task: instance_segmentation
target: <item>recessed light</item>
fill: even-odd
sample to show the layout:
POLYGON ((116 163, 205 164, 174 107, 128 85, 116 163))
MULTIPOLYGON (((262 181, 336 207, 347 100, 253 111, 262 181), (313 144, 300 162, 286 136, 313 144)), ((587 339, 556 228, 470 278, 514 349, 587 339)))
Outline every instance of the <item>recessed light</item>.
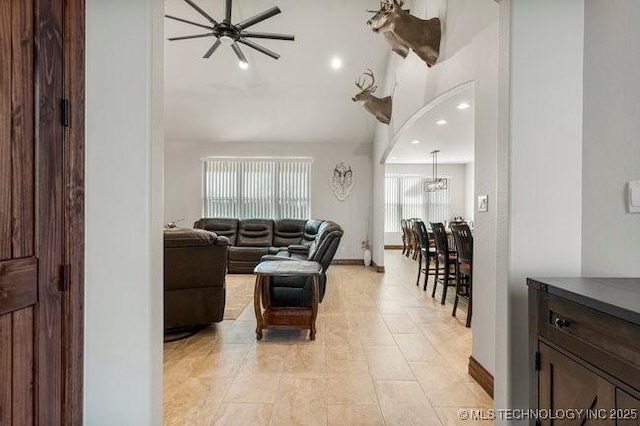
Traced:
POLYGON ((435 122, 437 123, 435 124, 440 125, 445 125, 447 124, 447 120, 443 119, 441 119, 435 122))
POLYGON ((331 59, 331 67, 336 70, 340 69, 342 66, 342 61, 339 57, 335 57, 331 59))
POLYGON ((418 140, 415 140, 411 141, 411 144, 418 144, 421 142, 418 140))
POLYGON ((397 160, 398 158, 394 156, 395 157, 391 157, 391 160, 397 160))
POLYGON ((238 65, 241 69, 245 70, 249 68, 249 66, 248 62, 244 61, 239 61, 238 65))
POLYGON ((458 103, 457 109, 462 110, 464 110, 470 108, 471 105, 469 103, 463 102, 459 104, 458 103))

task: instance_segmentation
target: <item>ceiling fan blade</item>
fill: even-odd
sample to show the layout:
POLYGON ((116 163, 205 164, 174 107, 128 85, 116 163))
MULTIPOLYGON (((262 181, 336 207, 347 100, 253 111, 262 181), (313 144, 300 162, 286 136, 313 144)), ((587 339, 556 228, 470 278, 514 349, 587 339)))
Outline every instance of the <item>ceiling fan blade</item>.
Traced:
POLYGON ((274 6, 274 7, 241 22, 235 26, 238 30, 242 30, 272 17, 282 12, 281 11, 278 6, 274 6))
POLYGON ((215 26, 216 25, 218 25, 217 21, 216 21, 208 14, 191 0, 183 0, 188 4, 204 17, 211 23, 215 26))
POLYGON ((295 41, 295 35, 283 34, 274 33, 254 32, 244 31, 240 33, 242 37, 253 38, 271 39, 278 40, 295 41))
POLYGON ((271 57, 276 60, 279 59, 280 55, 251 41, 243 38, 240 38, 237 42, 242 43, 266 55, 271 57))
POLYGON ((246 58, 238 45, 234 42, 231 46, 238 58, 240 62, 247 63, 248 63, 247 59, 246 58))
POLYGON ((177 17, 169 15, 165 15, 165 17, 173 20, 185 23, 203 28, 211 30, 215 29, 214 28, 209 26, 200 24, 192 21, 187 20, 177 17))
POLYGON ((232 0, 226 0, 225 13, 225 22, 229 23, 231 22, 232 6, 232 0))
POLYGON ((207 51, 203 57, 205 59, 207 59, 211 57, 211 56, 217 49, 221 44, 220 40, 218 39, 216 39, 216 40, 209 50, 207 51))
POLYGON ((206 33, 204 34, 199 34, 193 35, 183 36, 168 38, 169 41, 174 41, 192 39, 199 38, 215 36, 214 35, 213 33, 206 33))

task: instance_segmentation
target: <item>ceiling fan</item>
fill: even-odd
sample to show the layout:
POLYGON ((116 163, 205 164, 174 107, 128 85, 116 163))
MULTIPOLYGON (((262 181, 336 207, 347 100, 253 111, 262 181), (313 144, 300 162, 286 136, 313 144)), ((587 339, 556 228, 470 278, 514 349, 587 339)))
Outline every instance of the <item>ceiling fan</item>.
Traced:
POLYGON ((276 6, 234 25, 231 22, 232 0, 226 0, 225 9, 225 18, 220 22, 217 21, 191 0, 183 0, 201 15, 209 21, 210 25, 206 25, 169 15, 164 15, 168 18, 177 21, 206 29, 205 33, 183 36, 168 38, 169 41, 185 40, 198 38, 211 37, 217 38, 210 49, 204 54, 203 58, 208 59, 217 49, 222 44, 231 46, 239 60, 239 66, 244 69, 248 68, 249 64, 238 43, 241 43, 277 60, 280 55, 250 40, 252 38, 294 41, 294 35, 246 31, 246 29, 254 25, 281 13, 281 10, 276 6))

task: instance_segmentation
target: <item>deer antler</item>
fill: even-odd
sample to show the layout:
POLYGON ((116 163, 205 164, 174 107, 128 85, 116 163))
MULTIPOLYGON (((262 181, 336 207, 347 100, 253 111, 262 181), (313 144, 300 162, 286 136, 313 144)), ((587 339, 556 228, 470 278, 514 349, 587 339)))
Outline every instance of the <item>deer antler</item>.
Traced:
POLYGON ((370 13, 378 13, 385 10, 388 10, 392 4, 392 2, 391 1, 383 0, 384 1, 380 1, 380 9, 378 10, 373 10, 367 9, 366 11, 370 13))
POLYGON ((368 72, 363 73, 363 76, 358 78, 358 79, 355 84, 360 89, 364 92, 367 92, 375 90, 375 89, 372 90, 375 84, 375 78, 373 72, 370 68, 368 68, 368 72), (365 88, 364 85, 366 82, 366 76, 371 77, 371 82, 365 88))

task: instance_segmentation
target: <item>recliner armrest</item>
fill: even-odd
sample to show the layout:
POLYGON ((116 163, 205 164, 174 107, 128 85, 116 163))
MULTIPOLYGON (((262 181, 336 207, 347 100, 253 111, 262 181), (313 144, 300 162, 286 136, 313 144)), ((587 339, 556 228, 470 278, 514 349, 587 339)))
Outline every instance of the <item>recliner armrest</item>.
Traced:
POLYGON ((261 257, 261 261, 295 261, 300 259, 296 259, 288 257, 275 255, 265 255, 261 257))
POLYGON ((228 246, 230 245, 230 241, 228 237, 218 235, 216 239, 215 244, 217 246, 228 246))
POLYGON ((307 254, 309 253, 309 246, 305 245, 291 245, 287 247, 287 250, 292 253, 307 254))

